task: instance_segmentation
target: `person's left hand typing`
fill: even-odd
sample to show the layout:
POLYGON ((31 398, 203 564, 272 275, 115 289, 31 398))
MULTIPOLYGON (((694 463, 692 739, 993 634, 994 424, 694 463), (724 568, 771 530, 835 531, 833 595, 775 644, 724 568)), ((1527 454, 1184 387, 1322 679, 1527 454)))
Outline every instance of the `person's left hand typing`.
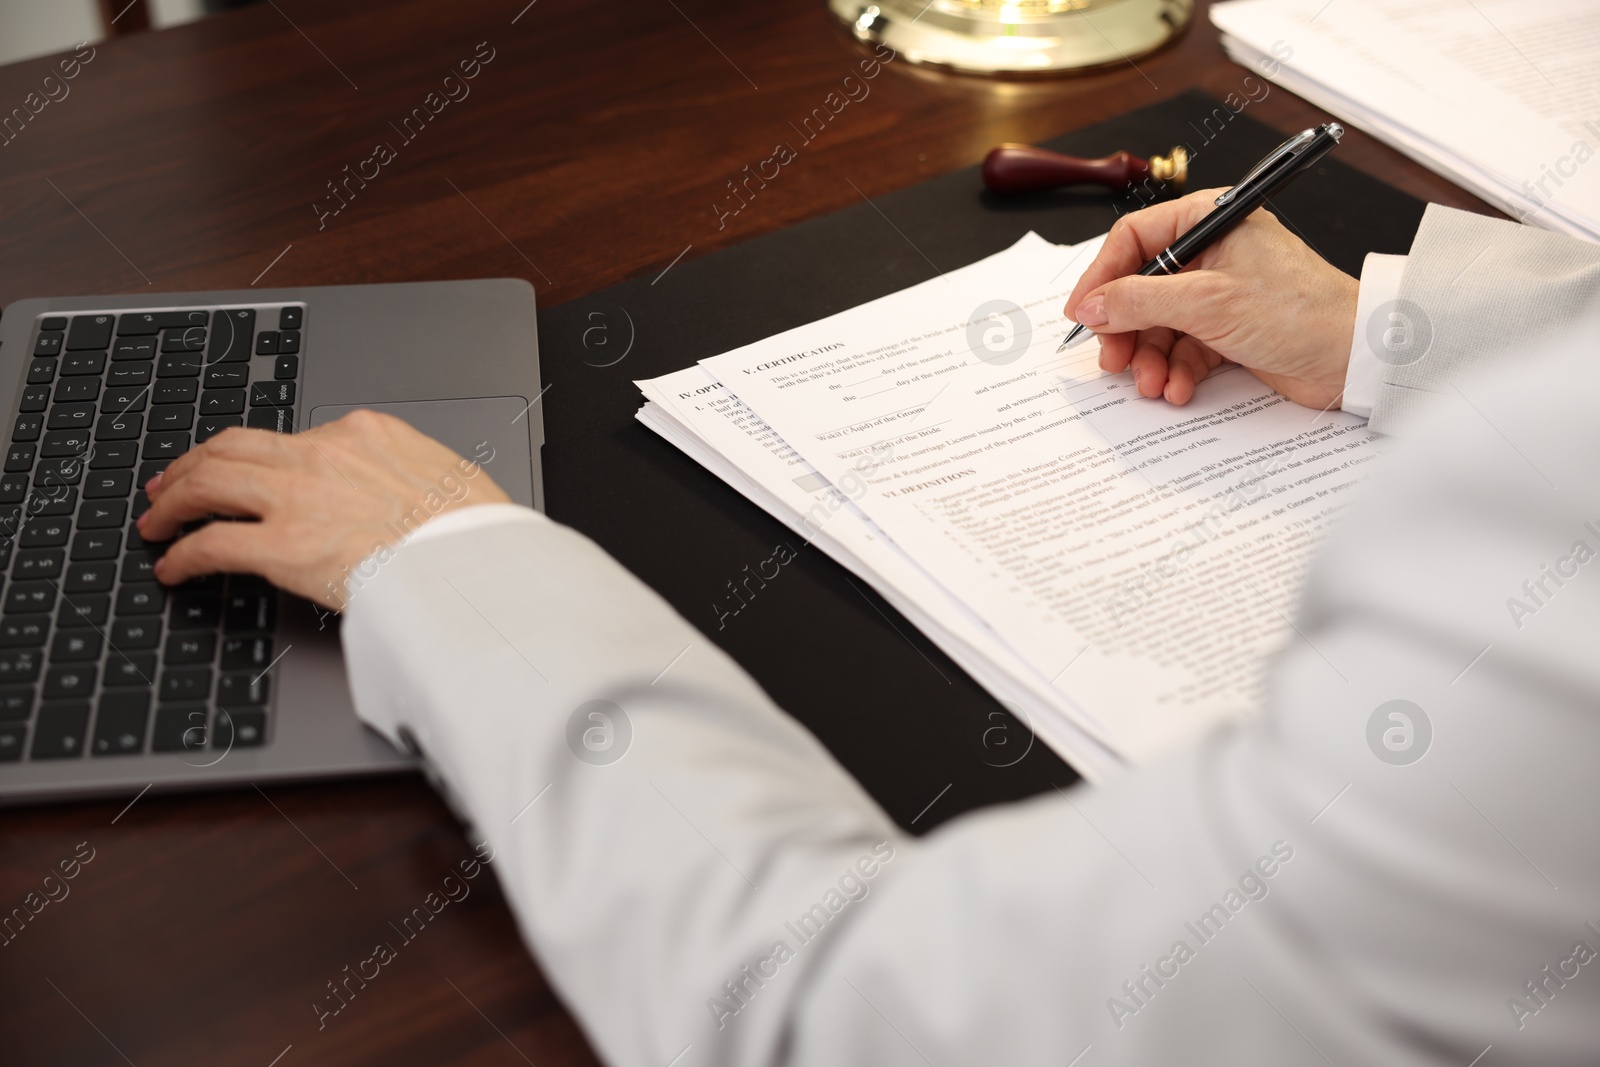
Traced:
POLYGON ((344 605, 346 574, 358 563, 380 549, 394 545, 423 521, 448 511, 475 504, 508 502, 509 498, 478 466, 391 416, 362 410, 301 434, 283 435, 263 430, 231 428, 184 454, 146 485, 152 507, 137 521, 141 536, 152 543, 175 539, 156 566, 156 576, 168 585, 218 571, 255 573, 288 590, 336 610, 344 605), (257 519, 253 522, 216 521, 178 537, 184 524, 213 515, 257 519))

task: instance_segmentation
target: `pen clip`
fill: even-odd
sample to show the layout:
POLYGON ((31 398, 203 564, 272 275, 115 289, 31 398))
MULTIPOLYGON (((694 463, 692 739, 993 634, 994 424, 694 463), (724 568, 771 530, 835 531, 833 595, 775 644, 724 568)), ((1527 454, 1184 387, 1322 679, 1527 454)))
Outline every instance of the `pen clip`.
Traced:
POLYGON ((1225 205, 1241 191, 1248 187, 1264 173, 1271 169, 1288 157, 1294 156, 1305 150, 1318 135, 1318 129, 1312 128, 1290 137, 1260 161, 1233 187, 1227 190, 1216 199, 1215 203, 1218 207, 1225 205))

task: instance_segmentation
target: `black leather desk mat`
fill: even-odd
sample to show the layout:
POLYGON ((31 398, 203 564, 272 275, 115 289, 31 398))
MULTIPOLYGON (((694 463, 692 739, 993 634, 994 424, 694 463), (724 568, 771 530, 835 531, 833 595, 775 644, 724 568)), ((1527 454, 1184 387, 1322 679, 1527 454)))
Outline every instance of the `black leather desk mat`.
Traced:
MULTIPOLYGON (((894 291, 1001 250, 1030 229, 1055 242, 1076 242, 1103 232, 1137 201, 1100 190, 1041 194, 1002 202, 984 191, 975 166, 674 266, 655 284, 655 273, 539 313, 546 439, 543 455, 549 515, 591 536, 749 671, 773 698, 820 738, 900 824, 920 833, 963 811, 1068 785, 1078 776, 1041 742, 1007 767, 1028 744, 1026 727, 994 714, 1001 706, 868 587, 633 418, 643 399, 631 381, 653 377, 894 291), (779 568, 742 608, 726 584, 779 568), (780 542, 798 553, 785 565, 772 558, 780 542)), ((1124 149, 1146 156, 1185 142, 1194 152, 1189 189, 1229 185, 1286 136, 1198 92, 1191 92, 1047 142, 1050 148, 1090 157, 1124 149)), ((1281 216, 1337 267, 1357 275, 1366 252, 1406 252, 1424 208, 1422 202, 1338 162, 1336 153, 1273 200, 1281 216)))

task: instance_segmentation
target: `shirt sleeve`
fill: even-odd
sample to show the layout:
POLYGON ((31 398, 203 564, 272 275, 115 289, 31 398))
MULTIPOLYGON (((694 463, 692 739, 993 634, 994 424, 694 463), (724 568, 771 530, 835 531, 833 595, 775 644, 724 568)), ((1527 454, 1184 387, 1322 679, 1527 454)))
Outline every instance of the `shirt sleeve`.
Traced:
MULTIPOLYGON (((1600 850, 1591 845, 1600 796, 1600 659, 1593 654, 1600 607, 1600 438, 1599 326, 1514 351, 1501 374, 1402 443, 1332 534, 1308 579, 1291 635, 1267 671, 1261 715, 1103 783, 973 812, 917 839, 897 828, 838 762, 715 643, 588 538, 525 509, 484 505, 445 515, 385 555, 351 598, 342 634, 357 714, 393 738, 412 737, 481 839, 526 941, 604 1062, 621 1067, 922 1067, 1192 1064, 1592 1064, 1600 1033, 1600 952, 1600 850)), ((882 670, 819 618, 796 662, 835 681, 837 700, 867 722, 884 713, 851 689, 860 672, 882 670)), ((916 760, 920 730, 960 729, 901 708, 878 759, 916 760)), ((1456 353, 1442 309, 1432 324, 1456 353)))
POLYGON ((407 542, 423 542, 450 535, 507 523, 548 522, 546 517, 534 509, 512 503, 493 503, 472 506, 451 511, 430 520, 417 529, 407 542))
MULTIPOLYGON (((1373 345, 1374 313, 1385 304, 1398 298, 1407 256, 1370 253, 1365 258, 1361 275, 1353 339, 1341 406, 1344 411, 1362 418, 1369 418, 1384 381, 1385 363, 1373 345)), ((1381 345, 1381 323, 1378 340, 1381 345)))

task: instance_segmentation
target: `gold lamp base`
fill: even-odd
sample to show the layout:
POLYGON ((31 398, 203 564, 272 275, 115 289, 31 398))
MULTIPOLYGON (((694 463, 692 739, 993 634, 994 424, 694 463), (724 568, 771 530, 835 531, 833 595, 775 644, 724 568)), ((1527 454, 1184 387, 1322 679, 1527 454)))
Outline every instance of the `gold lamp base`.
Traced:
POLYGON ((896 0, 829 0, 830 9, 859 40, 888 46, 912 62, 973 74, 1010 75, 1066 73, 1126 62, 1157 50, 1184 31, 1193 16, 1193 0, 896 0))

